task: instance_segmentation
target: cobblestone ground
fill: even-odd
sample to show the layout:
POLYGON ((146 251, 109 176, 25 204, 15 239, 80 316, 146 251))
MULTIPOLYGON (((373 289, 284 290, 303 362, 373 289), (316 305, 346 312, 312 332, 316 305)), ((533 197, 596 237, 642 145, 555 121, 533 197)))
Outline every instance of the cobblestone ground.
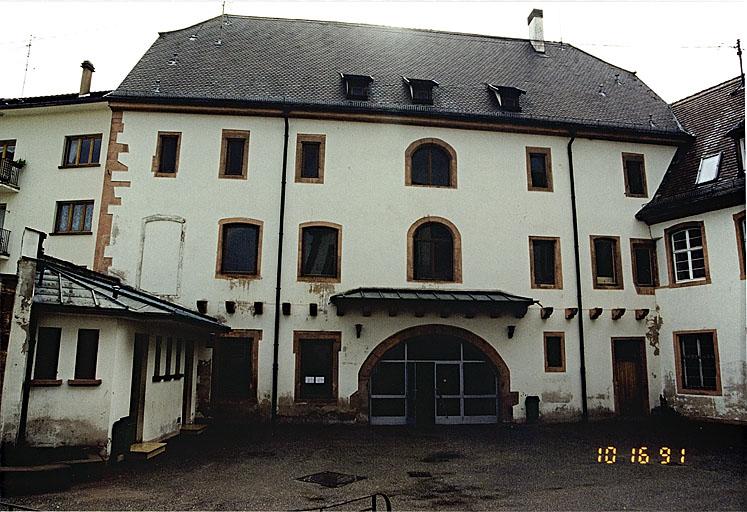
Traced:
MULTIPOLYGON (((11 498, 13 503, 38 509, 117 510, 292 510, 317 508, 374 493, 387 493, 395 510, 747 510, 746 440, 744 428, 683 422, 615 421, 581 424, 448 427, 419 430, 395 427, 317 426, 281 426, 275 433, 255 427, 212 428, 202 436, 170 442, 167 453, 146 464, 112 466, 99 481, 77 484, 66 492, 11 498), (332 489, 299 481, 298 477, 329 470, 366 478, 332 489), (681 449, 685 449, 685 462, 681 464, 681 449), (610 447, 617 448, 614 463, 610 447), (638 449, 631 463, 631 449, 638 449), (417 478, 408 472, 421 472, 417 478)), ((371 503, 342 507, 362 509, 371 503)))

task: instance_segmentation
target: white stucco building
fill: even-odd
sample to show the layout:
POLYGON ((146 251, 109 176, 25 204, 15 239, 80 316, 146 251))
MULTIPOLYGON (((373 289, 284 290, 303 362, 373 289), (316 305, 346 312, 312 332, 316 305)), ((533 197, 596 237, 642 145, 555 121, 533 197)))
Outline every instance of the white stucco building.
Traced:
MULTIPOLYGON (((48 233, 47 253, 119 279, 122 284, 216 318, 231 331, 193 345, 194 390, 175 381, 157 383, 194 398, 192 411, 178 420, 277 417, 284 420, 365 421, 376 424, 476 423, 532 420, 559 421, 616 414, 647 414, 664 396, 683 413, 744 422, 745 374, 743 281, 733 271, 740 263, 733 213, 744 212, 744 200, 692 213, 708 223, 710 277, 703 287, 729 303, 731 314, 702 313, 697 322, 690 306, 695 299, 667 281, 667 230, 674 222, 635 218, 674 173, 673 157, 699 140, 637 76, 565 44, 541 40, 542 12, 534 10, 528 21, 534 41, 342 23, 222 16, 161 36, 115 91, 51 106, 33 99, 2 105, 0 141, 13 141, 13 160, 27 160, 15 190, 4 190, 11 241, 0 270, 12 284, 20 249, 12 235, 30 227, 48 233), (720 388, 701 404, 675 385, 676 331, 708 329, 718 331, 720 388), (33 209, 28 184, 38 183, 33 209), (44 122, 44 151, 36 146, 44 122)), ((106 388, 130 397, 126 367, 112 373, 106 388)), ((176 424, 141 431, 140 440, 158 439, 176 430, 176 424)), ((156 373, 157 327, 149 331, 149 370, 156 373)), ((33 391, 29 410, 54 399, 33 391)), ((734 171, 736 197, 744 193, 744 174, 734 171)), ((113 404, 107 424, 129 415, 113 404)), ((7 393, 20 383, 5 376, 3 410, 7 393)), ((171 364, 171 356, 159 349, 160 368, 171 364)), ((124 340, 140 330, 119 330, 124 340)), ((60 369, 73 361, 60 353, 60 369)), ((704 359, 687 363, 702 371, 704 359)), ((63 321, 49 316, 44 328, 63 321)))

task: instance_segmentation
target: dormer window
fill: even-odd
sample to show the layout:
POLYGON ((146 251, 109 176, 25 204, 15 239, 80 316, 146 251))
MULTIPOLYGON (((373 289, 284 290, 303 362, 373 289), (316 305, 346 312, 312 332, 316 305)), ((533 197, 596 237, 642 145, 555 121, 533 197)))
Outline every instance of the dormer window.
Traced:
POLYGON ((365 75, 346 74, 340 73, 345 83, 346 95, 347 99, 364 101, 368 100, 369 92, 369 84, 373 81, 373 77, 365 75))
POLYGON ((526 91, 510 86, 503 86, 488 84, 488 88, 492 91, 501 110, 512 112, 521 112, 520 97, 522 94, 526 94, 526 91))
POLYGON ((428 79, 416 79, 403 77, 405 81, 409 86, 412 100, 414 104, 422 104, 433 105, 433 87, 440 85, 436 82, 428 79))

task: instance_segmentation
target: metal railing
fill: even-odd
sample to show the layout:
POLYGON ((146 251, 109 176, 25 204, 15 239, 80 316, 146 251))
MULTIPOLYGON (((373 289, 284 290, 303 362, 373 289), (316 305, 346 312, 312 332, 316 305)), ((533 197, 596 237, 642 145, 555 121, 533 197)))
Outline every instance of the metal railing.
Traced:
POLYGON ((12 186, 12 187, 17 188, 19 187, 18 183, 20 171, 20 168, 14 164, 14 162, 8 159, 0 159, 0 183, 12 186))
POLYGON ((302 509, 295 512, 305 512, 320 511, 320 512, 337 509, 342 510, 360 510, 360 512, 366 512, 370 511, 375 512, 379 510, 384 510, 388 512, 392 512, 392 507, 390 499, 385 493, 376 493, 371 495, 366 496, 329 505, 306 509, 302 509), (362 503, 356 506, 364 506, 367 504, 371 504, 366 508, 357 509, 349 506, 355 503, 362 503), (378 497, 383 501, 384 509, 378 508, 378 497))
POLYGON ((8 247, 9 247, 10 231, 5 229, 0 228, 0 255, 9 256, 8 247))

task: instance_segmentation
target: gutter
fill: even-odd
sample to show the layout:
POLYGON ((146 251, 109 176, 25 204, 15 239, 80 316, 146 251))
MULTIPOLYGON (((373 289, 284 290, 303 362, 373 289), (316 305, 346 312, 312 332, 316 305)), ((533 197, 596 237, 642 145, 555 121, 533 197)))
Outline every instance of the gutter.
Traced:
POLYGON ((582 399, 582 421, 588 421, 588 408, 586 375, 584 335, 583 306, 581 282, 581 275, 578 222, 575 182, 572 146, 576 138, 576 132, 569 132, 570 138, 567 147, 571 193, 571 204, 573 228, 575 273, 576 281, 576 295, 578 311, 579 346, 580 356, 580 376, 582 399))
POLYGON ((284 128, 284 137, 280 203, 278 238, 278 245, 276 275, 276 285, 274 311, 273 359, 272 368, 271 416, 271 424, 273 428, 276 426, 277 420, 278 386, 279 331, 280 317, 282 265, 284 227, 286 193, 289 126, 288 110, 283 110, 284 128))

